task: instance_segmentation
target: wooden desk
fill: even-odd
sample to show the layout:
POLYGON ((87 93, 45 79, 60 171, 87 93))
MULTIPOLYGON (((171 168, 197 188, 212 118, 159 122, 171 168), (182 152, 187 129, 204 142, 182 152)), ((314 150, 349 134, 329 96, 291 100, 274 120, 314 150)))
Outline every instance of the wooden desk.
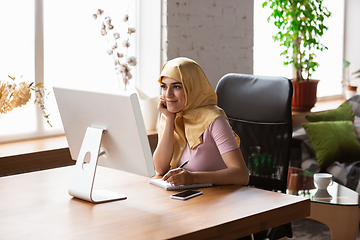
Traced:
POLYGON ((170 199, 170 195, 174 193, 162 189, 148 183, 149 178, 109 169, 98 167, 95 188, 104 188, 126 194, 129 199, 95 205, 69 196, 67 190, 73 170, 73 166, 59 168, 5 177, 0 178, 0 227, 1 239, 137 239, 204 239, 208 238, 217 239, 232 239, 246 235, 309 216, 310 212, 310 200, 306 198, 239 186, 220 186, 202 189, 204 195, 185 201, 170 199))

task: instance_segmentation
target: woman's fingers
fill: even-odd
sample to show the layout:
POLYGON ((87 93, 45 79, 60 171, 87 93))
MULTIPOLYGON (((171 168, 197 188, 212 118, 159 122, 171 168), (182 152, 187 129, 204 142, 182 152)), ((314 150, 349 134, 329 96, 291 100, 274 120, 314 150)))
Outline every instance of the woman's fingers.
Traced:
POLYGON ((169 171, 163 178, 163 180, 168 182, 176 186, 181 185, 189 185, 191 180, 190 181, 190 176, 189 172, 184 169, 179 168, 169 171))
POLYGON ((179 170, 181 171, 181 169, 180 169, 173 169, 169 171, 163 176, 162 180, 166 181, 167 180, 174 175, 179 173, 179 170))
POLYGON ((159 111, 162 111, 165 107, 166 104, 164 98, 163 100, 162 96, 159 97, 158 106, 157 107, 159 111))

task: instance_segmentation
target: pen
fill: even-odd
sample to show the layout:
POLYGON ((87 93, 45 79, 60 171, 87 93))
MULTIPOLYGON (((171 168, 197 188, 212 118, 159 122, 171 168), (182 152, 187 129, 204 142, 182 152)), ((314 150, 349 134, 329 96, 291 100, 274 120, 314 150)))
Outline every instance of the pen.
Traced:
POLYGON ((188 160, 186 161, 179 166, 179 168, 182 168, 190 161, 188 160))
MULTIPOLYGON (((188 160, 186 161, 179 166, 178 168, 182 168, 190 161, 188 160)), ((163 177, 167 175, 167 173, 163 176, 162 180, 165 178, 163 177)))

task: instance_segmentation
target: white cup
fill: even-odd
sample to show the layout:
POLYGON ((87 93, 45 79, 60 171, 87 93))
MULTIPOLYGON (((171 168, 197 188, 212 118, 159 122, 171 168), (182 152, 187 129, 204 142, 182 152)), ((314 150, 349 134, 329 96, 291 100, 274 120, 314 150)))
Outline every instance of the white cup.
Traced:
POLYGON ((314 174, 314 181, 317 185, 318 189, 326 189, 328 186, 332 181, 332 175, 328 173, 318 173, 314 174))

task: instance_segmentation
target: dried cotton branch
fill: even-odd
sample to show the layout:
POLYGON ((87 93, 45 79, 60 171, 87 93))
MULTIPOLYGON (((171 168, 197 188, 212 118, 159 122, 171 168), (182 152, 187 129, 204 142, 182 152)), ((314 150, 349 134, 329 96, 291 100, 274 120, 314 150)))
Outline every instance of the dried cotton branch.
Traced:
POLYGON ((129 80, 132 79, 131 68, 136 66, 137 62, 136 57, 132 56, 128 57, 128 50, 131 45, 129 40, 132 34, 136 32, 135 28, 129 27, 129 16, 127 13, 124 17, 122 22, 127 23, 127 32, 125 33, 126 39, 120 45, 124 47, 124 52, 121 51, 118 42, 121 38, 120 32, 115 32, 111 17, 103 12, 105 11, 99 8, 96 13, 92 16, 96 20, 101 20, 101 28, 100 32, 102 36, 107 36, 107 40, 110 48, 105 51, 113 57, 114 61, 115 71, 117 76, 121 75, 126 91, 126 87, 129 83, 129 80))

